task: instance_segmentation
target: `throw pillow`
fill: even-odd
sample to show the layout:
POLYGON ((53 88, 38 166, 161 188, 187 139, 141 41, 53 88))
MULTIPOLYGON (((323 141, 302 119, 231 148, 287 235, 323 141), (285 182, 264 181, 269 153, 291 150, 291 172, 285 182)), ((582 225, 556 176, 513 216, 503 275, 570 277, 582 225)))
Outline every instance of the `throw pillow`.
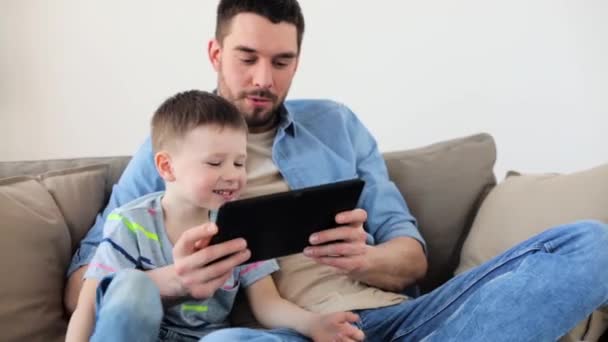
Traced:
POLYGON ((62 302, 66 268, 71 256, 69 231, 60 211, 50 194, 37 179, 29 177, 17 177, 0 180, 0 231, 2 235, 0 242, 0 297, 2 301, 0 308, 0 341, 63 341, 67 324, 62 302))
POLYGON ((458 262, 460 247, 468 231, 479 204, 487 191, 496 184, 493 169, 496 158, 496 150, 493 138, 487 134, 479 134, 473 136, 450 140, 425 147, 404 151, 387 153, 384 155, 391 180, 396 183, 412 213, 417 220, 420 231, 427 243, 429 267, 426 278, 419 284, 423 293, 428 292, 450 279, 458 262))
MULTIPOLYGON (((588 170, 569 174, 546 174, 524 175, 513 173, 491 191, 483 203, 463 247, 459 265, 455 273, 461 273, 486 261, 524 240, 545 230, 555 226, 583 219, 595 219, 608 223, 608 164, 588 170)), ((599 335, 608 325, 606 320, 600 318, 605 314, 597 312, 565 337, 561 341, 575 341, 588 337, 592 334, 599 335)))

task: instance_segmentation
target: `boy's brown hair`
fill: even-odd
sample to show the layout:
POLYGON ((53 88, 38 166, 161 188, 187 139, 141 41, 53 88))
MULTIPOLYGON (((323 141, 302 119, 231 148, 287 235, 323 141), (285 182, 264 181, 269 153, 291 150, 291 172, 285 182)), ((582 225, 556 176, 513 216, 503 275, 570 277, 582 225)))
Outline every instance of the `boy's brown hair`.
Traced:
POLYGON ((167 144, 171 144, 177 139, 183 138, 188 132, 200 126, 211 125, 216 125, 222 128, 227 127, 242 131, 246 133, 248 130, 246 121, 235 106, 226 100, 219 96, 208 92, 196 90, 191 90, 176 94, 163 102, 154 114, 151 123, 151 136, 153 148, 155 152, 167 147, 167 144))

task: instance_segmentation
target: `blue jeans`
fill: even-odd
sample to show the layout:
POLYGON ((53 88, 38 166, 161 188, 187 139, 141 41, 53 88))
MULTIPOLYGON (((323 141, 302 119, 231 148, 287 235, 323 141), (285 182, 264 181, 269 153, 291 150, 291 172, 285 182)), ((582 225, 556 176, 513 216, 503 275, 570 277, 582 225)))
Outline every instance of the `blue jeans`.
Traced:
MULTIPOLYGON (((484 264, 454 278, 432 292, 400 304, 382 308, 356 311, 361 318, 357 325, 365 332, 367 341, 555 341, 597 308, 608 303, 608 226, 594 221, 583 221, 551 229, 524 242, 484 264)), ((162 314, 162 307, 158 290, 152 281, 140 271, 118 272, 115 277, 102 280, 98 289, 97 308, 97 322, 92 341, 158 341, 162 314)), ((230 341, 310 341, 290 329, 258 330, 243 328, 228 328, 211 333, 203 338, 202 342, 230 341)), ((180 336, 165 336, 164 340, 174 340, 180 336)))
MULTIPOLYGON (((488 262, 456 277, 432 292, 400 304, 382 308, 357 311, 361 319, 357 324, 366 333, 366 341, 554 341, 566 333, 598 307, 608 304, 608 225, 593 221, 582 221, 548 230, 518 245, 488 262)), ((204 337, 201 341, 309 341, 305 338, 290 330, 258 330, 242 328, 231 328, 218 331, 204 337)))

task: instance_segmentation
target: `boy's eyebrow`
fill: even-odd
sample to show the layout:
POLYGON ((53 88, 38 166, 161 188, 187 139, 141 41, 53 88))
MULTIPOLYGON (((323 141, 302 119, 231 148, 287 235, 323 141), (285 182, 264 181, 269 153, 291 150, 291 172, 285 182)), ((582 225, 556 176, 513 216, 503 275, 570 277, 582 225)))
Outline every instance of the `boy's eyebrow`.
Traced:
MULTIPOLYGON (((296 58, 297 54, 294 52, 288 51, 290 52, 282 52, 272 57, 274 58, 278 58, 289 59, 296 58)), ((235 50, 251 54, 257 53, 258 51, 250 47, 242 45, 238 45, 233 49, 235 50)))

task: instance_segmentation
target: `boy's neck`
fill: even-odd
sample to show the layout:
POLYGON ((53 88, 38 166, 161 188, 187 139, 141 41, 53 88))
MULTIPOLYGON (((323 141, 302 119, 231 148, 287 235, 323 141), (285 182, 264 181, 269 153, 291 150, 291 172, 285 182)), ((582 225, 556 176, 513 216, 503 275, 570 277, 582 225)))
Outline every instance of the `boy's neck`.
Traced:
POLYGON ((200 225, 209 221, 209 210, 206 208, 194 207, 186 203, 182 203, 170 194, 166 192, 161 200, 161 204, 163 211, 164 223, 165 229, 170 241, 175 244, 183 232, 189 229, 200 225))

